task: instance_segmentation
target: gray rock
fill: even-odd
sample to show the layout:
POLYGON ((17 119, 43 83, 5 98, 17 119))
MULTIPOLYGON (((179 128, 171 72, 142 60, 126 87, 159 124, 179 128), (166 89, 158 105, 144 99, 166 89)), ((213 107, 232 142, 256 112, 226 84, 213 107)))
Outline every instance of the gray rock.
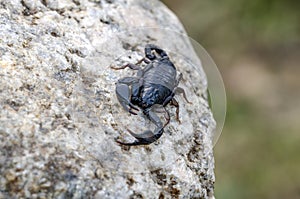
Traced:
POLYGON ((176 17, 159 1, 129 0, 20 0, 1 0, 0 5, 0 161, 0 198, 179 198, 213 198, 214 166, 211 135, 215 125, 206 97, 207 82, 199 60, 195 54, 183 28, 176 17), (171 122, 165 129, 164 135, 156 142, 148 146, 126 147, 116 144, 115 138, 131 140, 125 128, 139 132, 153 127, 142 115, 131 116, 122 109, 115 96, 115 82, 121 77, 135 75, 135 71, 110 69, 111 65, 118 66, 130 62, 134 63, 143 56, 144 45, 148 43, 154 43, 165 49, 184 78, 181 84, 193 104, 186 103, 182 96, 177 96, 180 106, 180 124, 175 118, 175 108, 168 106, 171 116, 171 122))

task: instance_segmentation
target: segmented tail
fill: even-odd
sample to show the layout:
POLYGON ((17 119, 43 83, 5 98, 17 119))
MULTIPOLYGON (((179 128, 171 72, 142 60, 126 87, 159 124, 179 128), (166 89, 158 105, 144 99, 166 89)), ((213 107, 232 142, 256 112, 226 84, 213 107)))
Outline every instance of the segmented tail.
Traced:
POLYGON ((148 59, 153 60, 156 58, 155 54, 151 52, 154 50, 159 54, 161 58, 169 58, 167 54, 164 50, 157 46, 153 44, 147 44, 145 47, 145 55, 148 59))

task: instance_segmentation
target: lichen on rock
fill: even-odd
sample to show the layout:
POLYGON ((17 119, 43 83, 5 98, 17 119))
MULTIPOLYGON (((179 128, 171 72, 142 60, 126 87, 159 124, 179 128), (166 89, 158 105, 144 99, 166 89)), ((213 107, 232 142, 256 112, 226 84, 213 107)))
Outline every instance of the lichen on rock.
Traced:
POLYGON ((176 17, 160 1, 126 0, 64 0, 60 1, 52 0, 3 0, 0 4, 0 144, 0 198, 188 198, 213 198, 214 168, 211 134, 215 124, 205 96, 207 85, 205 75, 182 26, 176 17), (193 104, 187 104, 181 96, 176 97, 180 105, 180 118, 182 122, 178 123, 175 118, 175 110, 171 107, 167 107, 171 114, 171 122, 165 129, 164 135, 156 142, 148 146, 126 147, 117 144, 114 138, 130 139, 126 131, 126 126, 139 132, 152 125, 140 115, 131 116, 123 110, 116 99, 115 90, 115 83, 120 77, 136 75, 134 71, 127 70, 117 71, 111 70, 109 66, 135 62, 143 56, 144 46, 148 43, 154 43, 165 49, 184 78, 181 84, 193 104))

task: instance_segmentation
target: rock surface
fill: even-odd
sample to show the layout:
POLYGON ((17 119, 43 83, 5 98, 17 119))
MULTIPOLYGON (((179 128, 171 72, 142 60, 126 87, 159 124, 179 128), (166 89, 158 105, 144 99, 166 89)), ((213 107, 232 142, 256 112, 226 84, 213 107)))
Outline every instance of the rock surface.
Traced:
POLYGON ((0 193, 0 198, 184 198, 213 198, 214 164, 211 137, 215 124, 206 99, 206 78, 200 63, 191 46, 182 26, 174 15, 160 1, 126 0, 0 0, 0 193), (188 104, 181 95, 176 97, 180 105, 180 124, 175 118, 175 108, 168 106, 171 116, 171 121, 162 137, 156 142, 148 146, 126 147, 116 144, 115 138, 131 140, 125 128, 139 132, 153 127, 142 115, 131 116, 123 110, 116 99, 115 90, 115 83, 120 77, 133 76, 137 73, 128 69, 115 71, 110 69, 112 65, 119 66, 129 62, 133 63, 143 57, 143 49, 146 43, 154 43, 165 49, 184 78, 180 86, 185 89, 192 104, 188 104))

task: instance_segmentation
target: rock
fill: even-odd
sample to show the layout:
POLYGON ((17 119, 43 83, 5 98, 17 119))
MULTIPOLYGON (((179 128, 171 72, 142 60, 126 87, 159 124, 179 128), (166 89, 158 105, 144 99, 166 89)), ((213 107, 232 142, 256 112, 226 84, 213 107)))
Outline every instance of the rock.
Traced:
POLYGON ((207 84, 205 75, 182 26, 174 15, 160 1, 126 0, 45 0, 41 1, 27 0, 3 0, 0 4, 0 139, 0 198, 184 198, 213 198, 214 164, 211 137, 215 124, 206 97, 207 84), (110 66, 119 66, 129 62, 133 63, 143 57, 144 46, 148 43, 154 43, 166 50, 179 71, 185 76, 180 86, 187 90, 187 95, 192 104, 186 103, 182 96, 176 96, 180 105, 180 124, 175 118, 175 108, 167 106, 171 114, 171 123, 165 127, 165 133, 158 141, 148 146, 130 147, 119 146, 115 141, 116 138, 131 140, 126 128, 139 132, 154 127, 142 115, 131 116, 123 110, 116 99, 115 90, 115 83, 120 77, 136 75, 135 71, 127 70, 112 70, 110 66))

